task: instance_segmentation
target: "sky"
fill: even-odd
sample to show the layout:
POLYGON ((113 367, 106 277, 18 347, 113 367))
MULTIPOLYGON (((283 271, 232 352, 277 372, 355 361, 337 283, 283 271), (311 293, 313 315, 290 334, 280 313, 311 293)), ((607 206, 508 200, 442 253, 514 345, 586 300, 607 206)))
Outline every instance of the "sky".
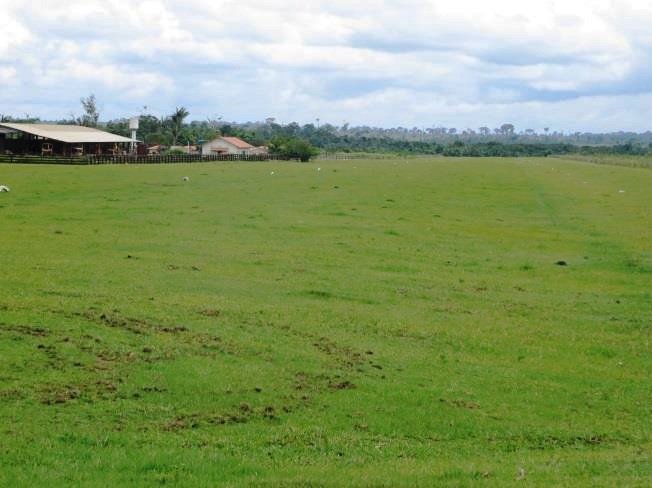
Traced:
POLYGON ((219 119, 242 122, 275 118, 280 122, 348 124, 384 127, 454 127, 461 129, 512 123, 519 129, 608 132, 622 130, 643 132, 652 128, 652 0, 445 0, 416 1, 340 0, 183 0, 0 0, 0 114, 58 119, 81 114, 80 98, 94 92, 99 101, 102 121, 146 112, 162 117, 178 106, 186 106, 192 120, 219 119))

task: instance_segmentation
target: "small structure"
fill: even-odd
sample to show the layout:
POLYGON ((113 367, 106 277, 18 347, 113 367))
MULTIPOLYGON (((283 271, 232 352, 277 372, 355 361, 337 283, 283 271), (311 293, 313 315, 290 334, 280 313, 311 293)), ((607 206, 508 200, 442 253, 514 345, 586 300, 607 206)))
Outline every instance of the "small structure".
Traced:
POLYGON ((174 152, 186 154, 191 155, 196 155, 200 154, 197 146, 193 145, 177 145, 175 146, 171 146, 167 149, 171 152, 174 152))
POLYGON ((129 119, 129 128, 131 132, 131 137, 132 141, 131 143, 130 150, 132 153, 136 152, 136 147, 137 131, 139 128, 139 117, 133 117, 129 119))
POLYGON ((73 156, 110 154, 114 155, 125 154, 134 140, 97 129, 78 125, 17 123, 1 122, 0 127, 0 154, 26 154, 48 156, 73 156))
POLYGON ((155 145, 150 145, 146 146, 146 155, 159 155, 163 152, 165 148, 162 145, 158 144, 153 144, 155 145))
POLYGON ((257 146, 259 147, 255 147, 250 151, 249 155, 260 155, 264 156, 269 154, 269 150, 267 146, 257 146))
POLYGON ((240 155, 245 156, 267 154, 267 148, 263 147, 256 147, 236 137, 221 136, 203 144, 202 147, 202 154, 207 155, 240 155))

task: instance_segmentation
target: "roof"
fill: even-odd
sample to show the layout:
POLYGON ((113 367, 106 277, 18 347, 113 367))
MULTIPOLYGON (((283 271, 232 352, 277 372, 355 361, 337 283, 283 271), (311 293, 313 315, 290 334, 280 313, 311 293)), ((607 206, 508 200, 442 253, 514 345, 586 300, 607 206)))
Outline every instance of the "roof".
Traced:
POLYGON ((221 139, 235 146, 240 149, 249 149, 255 147, 236 137, 221 137, 221 139))
POLYGON ((1 122, 0 129, 10 129, 49 139, 67 143, 108 143, 133 142, 132 139, 93 128, 74 125, 46 124, 12 123, 1 122))

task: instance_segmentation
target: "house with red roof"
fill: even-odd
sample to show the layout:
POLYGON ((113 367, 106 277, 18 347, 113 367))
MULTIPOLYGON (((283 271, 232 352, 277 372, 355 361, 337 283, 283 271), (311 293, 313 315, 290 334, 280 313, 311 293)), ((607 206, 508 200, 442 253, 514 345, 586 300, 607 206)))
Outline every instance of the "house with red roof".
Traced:
POLYGON ((267 154, 267 148, 263 147, 256 147, 236 137, 221 136, 203 144, 202 149, 202 154, 207 155, 213 154, 216 155, 241 155, 245 156, 267 154))

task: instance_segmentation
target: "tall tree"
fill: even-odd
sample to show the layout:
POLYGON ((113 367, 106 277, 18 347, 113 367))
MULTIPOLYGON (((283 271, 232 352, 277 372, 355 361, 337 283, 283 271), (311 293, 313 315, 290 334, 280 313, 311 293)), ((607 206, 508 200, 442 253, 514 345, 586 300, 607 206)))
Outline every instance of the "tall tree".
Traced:
POLYGON ((501 125, 500 129, 503 135, 510 136, 514 134, 515 129, 514 125, 509 123, 504 123, 506 124, 501 125))
POLYGON ((90 94, 88 97, 80 99, 84 112, 84 113, 79 121, 81 125, 89 127, 95 127, 97 126, 100 114, 97 106, 97 102, 96 98, 94 94, 90 94))
POLYGON ((189 114, 189 113, 185 107, 176 107, 175 111, 168 117, 169 125, 170 130, 172 138, 172 145, 177 145, 178 139, 182 129, 184 120, 189 114))

